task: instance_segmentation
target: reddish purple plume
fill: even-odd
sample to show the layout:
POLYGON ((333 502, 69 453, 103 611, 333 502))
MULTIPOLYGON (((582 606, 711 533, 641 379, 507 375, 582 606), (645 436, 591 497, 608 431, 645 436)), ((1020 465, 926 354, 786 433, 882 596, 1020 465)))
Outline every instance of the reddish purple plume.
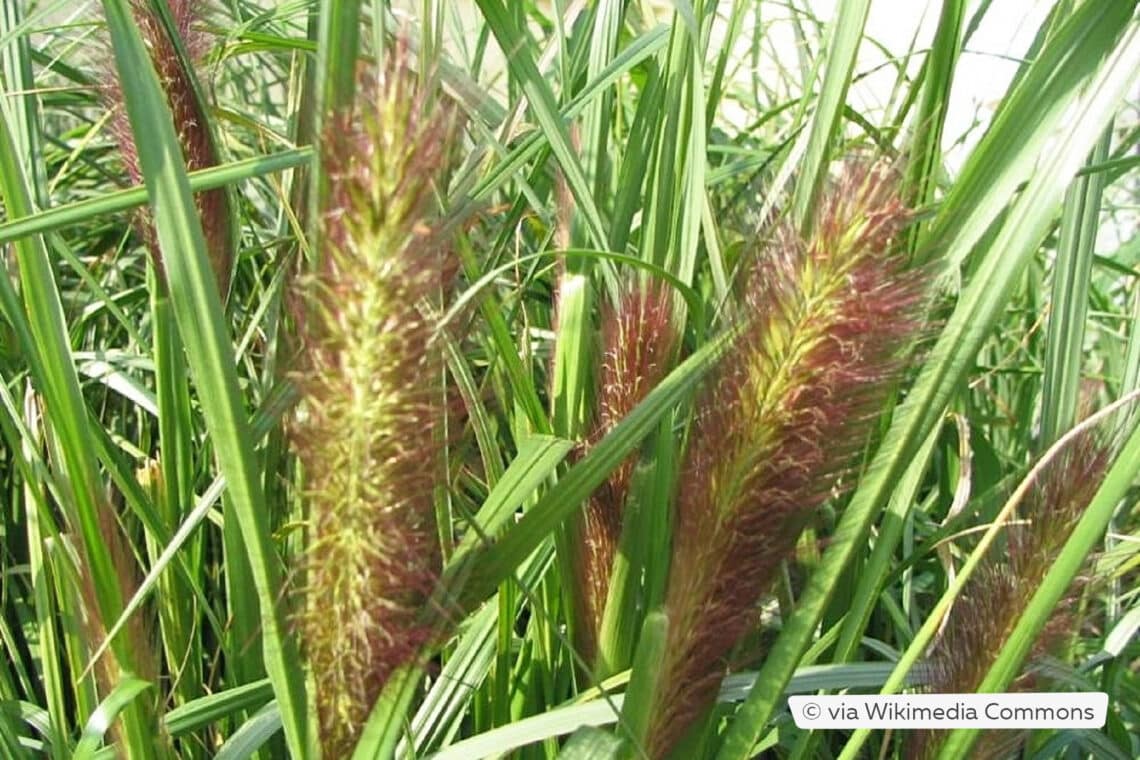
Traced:
POLYGON ((649 734, 650 756, 664 757, 714 701, 734 646, 758 623, 758 605, 815 509, 848 483, 851 467, 924 325, 927 276, 907 268, 904 256, 895 252, 894 240, 911 216, 898 197, 894 176, 885 167, 851 165, 822 198, 812 238, 806 241, 787 228, 778 229, 757 251, 745 278, 741 305, 742 333, 724 359, 699 405, 680 479, 674 551, 666 602, 670 625, 656 708, 649 734))
MULTIPOLYGON (((218 165, 220 160, 207 113, 196 95, 196 84, 202 80, 193 69, 186 67, 160 19, 146 0, 132 0, 132 14, 149 53, 173 117, 173 122, 188 170, 193 171, 218 165)), ((195 194, 195 203, 205 234, 208 256, 222 297, 226 299, 229 289, 235 249, 229 198, 224 187, 195 194)), ((107 49, 106 83, 102 88, 102 99, 113 112, 109 128, 118 144, 127 173, 133 183, 140 184, 143 180, 133 131, 127 115, 112 52, 107 49)), ((165 0, 190 66, 200 66, 214 40, 204 27, 209 4, 200 0, 165 0)), ((148 211, 142 210, 136 213, 134 223, 160 275, 165 279, 165 270, 155 230, 148 211)))
POLYGON ((328 202, 321 219, 321 249, 317 271, 296 283, 295 301, 300 311, 300 349, 293 377, 303 399, 291 427, 292 442, 300 464, 309 526, 307 551, 301 568, 306 578, 303 607, 297 619, 307 665, 313 680, 321 741, 326 757, 348 757, 383 686, 396 669, 414 661, 436 628, 424 613, 440 572, 440 553, 433 495, 447 481, 442 455, 446 442, 444 421, 449 405, 442 381, 443 361, 438 310, 457 265, 433 201, 433 183, 444 180, 456 123, 449 107, 426 99, 400 48, 385 67, 363 78, 356 111, 332 117, 322 143, 329 182, 328 202))
MULTIPOLYGON (((588 445, 594 445, 625 418, 664 377, 677 346, 671 315, 672 306, 671 293, 658 283, 627 286, 616 305, 608 304, 602 313, 602 358, 597 385, 597 413, 588 445)), ((636 453, 624 460, 588 501, 580 526, 577 566, 579 584, 576 644, 586 662, 593 662, 597 654, 597 643, 610 584, 611 573, 621 534, 625 502, 637 457, 636 453)))
MULTIPOLYGON (((1004 551, 992 551, 973 574, 948 614, 946 625, 931 652, 926 670, 929 677, 926 688, 933 693, 972 693, 980 685, 1000 653, 1037 588, 1041 584, 1098 488, 1108 465, 1108 451, 1091 430, 1078 435, 1041 473, 1022 504, 1016 519, 1007 527, 1004 551)), ((1080 625, 1073 612, 1085 582, 1079 578, 1069 589, 1030 651, 1029 663, 1048 654, 1080 625)), ((973 751, 977 757, 1004 757, 1015 751, 1025 736, 1020 732, 984 731, 973 751)), ((917 758, 934 757, 948 733, 942 731, 924 730, 907 735, 907 756, 917 758)), ((1034 675, 1028 670, 1011 685, 1010 691, 1034 689, 1034 675)))

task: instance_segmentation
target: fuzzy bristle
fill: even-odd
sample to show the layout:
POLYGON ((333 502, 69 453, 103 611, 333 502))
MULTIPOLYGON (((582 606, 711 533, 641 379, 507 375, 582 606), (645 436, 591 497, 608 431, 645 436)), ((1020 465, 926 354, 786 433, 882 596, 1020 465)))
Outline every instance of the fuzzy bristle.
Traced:
POLYGON ((433 491, 441 481, 442 420, 447 406, 440 381, 442 359, 436 321, 425 312, 424 302, 437 299, 456 266, 431 207, 433 183, 443 175, 455 122, 449 109, 426 102, 403 58, 395 55, 392 63, 362 84, 358 112, 333 118, 323 141, 330 185, 328 206, 322 218, 322 256, 316 273, 300 281, 301 323, 300 368, 292 374, 303 398, 291 435, 303 472, 304 493, 309 513, 310 536, 304 561, 305 599, 298 621, 307 663, 316 686, 315 699, 325 757, 347 757, 379 692, 393 670, 412 661, 432 633, 421 614, 439 573, 440 555, 433 513, 433 491))
MULTIPOLYGON (((664 377, 677 343, 671 320, 671 294, 663 286, 648 283, 626 287, 617 304, 607 304, 602 313, 602 358, 597 386, 597 414, 587 445, 594 445, 625 418, 664 377)), ((626 458, 590 498, 583 513, 577 567, 579 578, 577 643, 581 654, 589 662, 595 658, 612 569, 622 529, 622 516, 631 477, 638 457, 634 454, 626 458)))
POLYGON ((757 621, 757 606, 814 510, 831 495, 866 439, 866 431, 902 368, 903 352, 919 334, 926 291, 925 274, 909 270, 893 249, 894 238, 911 217, 897 196, 892 174, 882 167, 851 166, 823 200, 811 240, 804 241, 788 229, 778 230, 745 281, 744 331, 721 363, 711 389, 701 401, 681 476, 674 552, 666 603, 669 620, 667 654, 649 739, 650 756, 664 756, 713 702, 733 648, 757 621))
MULTIPOLYGON (((159 18, 147 0, 132 0, 131 5, 132 14, 148 51, 172 114, 178 139, 189 172, 218 165, 221 161, 206 118, 194 93, 195 72, 187 70, 159 18)), ((234 258, 229 201, 225 187, 196 193, 195 205, 203 226, 209 259, 222 297, 227 297, 234 258)), ((212 43, 212 36, 204 29, 208 3, 203 0, 165 0, 190 66, 196 66, 202 63, 212 43)), ((113 111, 110 123, 110 130, 118 145, 128 176, 136 185, 143 181, 134 134, 125 109, 122 91, 114 66, 108 63, 108 76, 101 92, 104 101, 113 111)), ((145 210, 135 214, 134 223, 159 273, 164 277, 164 266, 153 222, 145 210)))
MULTIPOLYGON (((994 662, 1100 484, 1107 465, 1107 450, 1090 431, 1080 433, 1043 471, 1022 504, 1016 524, 1008 526, 1005 552, 991 552, 971 577, 950 612, 947 623, 930 656, 926 668, 928 689, 934 693, 972 693, 978 688, 994 662)), ((1070 635, 1078 624, 1070 612, 1083 587, 1079 578, 1070 588, 1030 650, 1029 662, 1048 654, 1065 635, 1070 635)), ((934 757, 947 732, 926 730, 908 735, 907 757, 934 757)), ((985 732, 974 752, 979 757, 1002 757, 1009 744, 994 732, 985 732)), ((1027 671, 1010 686, 1011 691, 1033 689, 1033 674, 1027 671)))

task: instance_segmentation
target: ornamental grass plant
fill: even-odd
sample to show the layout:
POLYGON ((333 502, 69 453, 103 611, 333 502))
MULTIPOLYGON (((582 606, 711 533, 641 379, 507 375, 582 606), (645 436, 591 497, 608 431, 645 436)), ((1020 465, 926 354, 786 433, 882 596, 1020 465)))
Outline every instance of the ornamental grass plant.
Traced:
POLYGON ((985 41, 1009 7, 937 0, 903 43, 877 39, 879 14, 905 14, 886 0, 815 2, 632 2, 264 0, 8 0, 0 6, 0 559, 0 758, 671 758, 1140 757, 1140 521, 1134 484, 1140 467, 1137 248, 1140 26, 1136 0, 1035 3, 1024 15, 1027 37, 1000 57, 985 41), (1043 691, 1107 692, 1104 727, 1009 732, 798 729, 788 695, 1043 691), (979 59, 1010 76, 993 100, 970 73, 979 59))

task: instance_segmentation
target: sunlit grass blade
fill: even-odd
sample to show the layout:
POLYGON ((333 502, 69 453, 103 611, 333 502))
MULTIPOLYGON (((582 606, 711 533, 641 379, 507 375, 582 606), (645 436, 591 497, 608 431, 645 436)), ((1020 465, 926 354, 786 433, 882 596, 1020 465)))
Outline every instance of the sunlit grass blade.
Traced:
MULTIPOLYGON (((1101 204, 1106 177, 1099 173, 1077 178, 1067 193, 1062 212, 1058 253, 1053 272, 1053 283, 1043 382, 1039 447, 1046 447, 1076 422, 1084 348, 1084 339, 1089 307, 1089 290, 1101 204)), ((1112 135, 1110 127, 1091 153, 1088 164, 1102 163, 1108 156, 1112 135)))
POLYGON ((805 234, 809 234, 814 223, 810 215, 820 188, 826 176, 827 162, 840 121, 848 90, 853 74, 856 53, 860 44, 870 7, 870 0, 850 0, 839 5, 837 17, 829 24, 825 73, 811 122, 806 152, 799 167, 797 183, 792 200, 791 217, 794 225, 805 234))
MULTIPOLYGON (((63 497, 68 518, 78 530, 83 551, 81 562, 91 584, 95 609, 89 611, 104 621, 113 620, 122 608, 123 601, 103 527, 113 523, 95 458, 89 414, 80 389, 55 278, 41 237, 20 240, 16 245, 16 257, 23 286, 24 316, 7 277, 0 287, 0 296, 10 321, 23 343, 38 391, 43 395, 70 489, 63 497)), ((15 150, 6 114, 0 111, 0 191, 10 216, 17 218, 31 214, 31 199, 15 150)), ((136 701, 122 711, 124 739, 139 758, 155 757, 151 710, 136 701)), ((118 666, 134 673, 136 653, 123 640, 116 640, 113 653, 118 666)))
POLYGON ((222 316, 222 304, 206 257, 204 236, 193 205, 184 165, 157 78, 123 0, 107 0, 104 4, 127 106, 152 207, 159 211, 155 220, 159 241, 166 262, 171 301, 187 353, 187 359, 213 440, 218 464, 225 476, 235 515, 239 523, 252 570, 262 616, 265 668, 275 688, 286 736, 295 756, 307 756, 311 753, 309 721, 305 706, 304 685, 294 642, 286 634, 278 601, 281 588, 281 575, 262 510, 263 490, 233 359, 233 350, 222 316))

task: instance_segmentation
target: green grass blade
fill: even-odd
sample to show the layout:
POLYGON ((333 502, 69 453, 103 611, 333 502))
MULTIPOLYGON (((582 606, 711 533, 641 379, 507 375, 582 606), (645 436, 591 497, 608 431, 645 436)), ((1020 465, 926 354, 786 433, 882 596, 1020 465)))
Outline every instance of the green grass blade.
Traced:
MULTIPOLYGON (((660 51, 668 41, 668 26, 658 26, 644 33, 628 43, 595 78, 588 82, 564 107, 565 118, 574 118, 582 113, 609 87, 621 77, 660 51)), ((472 198, 482 199, 501 187, 509 178, 539 153, 546 144, 544 132, 536 131, 529 134, 507 153, 479 182, 471 191, 472 198)))
POLYGON ((267 679, 258 681, 199 698, 169 711, 164 717, 166 728, 174 736, 188 734, 196 729, 207 725, 225 717, 237 714, 243 711, 262 708, 272 700, 272 687, 267 679))
POLYGON ((357 87, 357 59, 360 48, 360 30, 362 21, 360 0, 322 0, 319 5, 320 9, 317 55, 317 78, 320 83, 320 101, 318 112, 326 115, 335 111, 351 106, 357 87))
POLYGON ((421 669, 414 665, 402 667, 390 676, 375 704, 352 756, 352 760, 382 760, 392 757, 405 727, 405 717, 419 684, 421 669))
MULTIPOLYGON (((629 685, 622 706, 623 726, 635 748, 644 747, 648 738, 647 734, 652 717, 651 713, 659 686, 660 664, 665 656, 669 620, 664 612, 655 611, 646 616, 635 655, 629 685)), ((640 750, 635 750, 632 756, 637 756, 640 750)))
POLYGON ((486 676, 494 660, 496 619, 498 610, 497 599, 491 599, 471 618, 454 649, 450 653, 438 679, 421 702, 410 724, 410 733, 414 740, 414 750, 421 755, 440 744, 463 716, 462 710, 473 696, 476 689, 486 676))
POLYGON ((1038 156, 1047 148, 1049 137, 1064 124, 1070 112, 1066 108, 1080 84, 1097 70, 1122 29, 1129 23, 1135 4, 1128 0, 1122 2, 1083 4, 1062 23, 1010 93, 1002 101, 1003 105, 983 139, 966 160, 953 186, 942 201, 938 216, 929 227, 927 257, 936 252, 935 247, 953 238, 962 241, 950 259, 955 265, 964 261, 992 224, 1005 202, 1031 174, 1038 156), (985 203, 977 199, 989 196, 985 203))
POLYGON ((665 415, 655 435, 646 446, 643 461, 635 471, 625 509, 619 547, 614 561, 599 634, 598 675, 604 677, 629 667, 645 610, 657 608, 663 601, 669 569, 672 540, 672 499, 677 477, 677 446, 674 428, 675 415, 665 415))
MULTIPOLYGON (((10 242, 34 235, 57 231, 100 216, 125 211, 148 203, 147 191, 144 186, 102 194, 95 198, 75 202, 44 210, 19 218, 11 218, 0 224, 0 243, 10 242)), ((189 173, 190 187, 194 192, 222 187, 248 179, 267 175, 302 166, 311 161, 312 149, 306 147, 255 157, 189 173)))
POLYGON ((73 752, 73 760, 90 760, 117 716, 127 708, 140 694, 152 688, 152 684, 137 678, 128 678, 121 681, 90 716, 84 728, 83 733, 73 752))
MULTIPOLYGON (((942 138, 955 70, 962 45, 962 30, 966 8, 965 0, 944 0, 932 49, 925 61, 921 104, 919 109, 907 167, 907 189, 912 207, 923 208, 933 200, 938 175, 942 165, 942 138)), ((922 228, 921 222, 912 233, 912 256, 920 244, 919 235, 922 228)))
POLYGON ((483 541, 495 538, 508 523, 518 507, 555 473, 558 466, 574 446, 574 442, 549 436, 535 436, 522 440, 518 453, 498 482, 488 495, 475 518, 473 528, 467 532, 453 556, 453 562, 461 562, 483 541))
MULTIPOLYGON (((98 521, 98 514, 102 508, 101 484, 88 425, 89 418, 75 369, 56 280, 40 238, 20 240, 15 247, 27 315, 22 314, 9 281, 5 278, 2 286, 6 315, 16 330, 29 361, 38 390, 45 397, 48 417, 57 433, 73 491, 69 514, 79 527, 93 575, 97 578, 110 579, 115 577, 98 521)), ((9 216, 17 219, 31 214, 32 205, 5 115, 0 111, 0 188, 9 216)), ((122 604, 117 583, 110 582, 106 589, 96 589, 100 611, 104 615, 116 615, 122 604)))
POLYGON ((193 203, 179 144, 154 70, 124 0, 105 0, 104 5, 131 124, 133 129, 167 271, 170 296, 219 465, 224 475, 254 577, 262 619, 264 665, 275 690, 287 739, 294 757, 313 755, 302 673, 295 644, 285 631, 282 611, 278 606, 281 587, 280 571, 263 513, 264 500, 261 479, 234 362, 233 349, 224 323, 221 299, 206 255, 203 231, 193 203))
POLYGON ((215 760, 247 760, 255 755, 281 728, 281 715, 275 702, 270 702, 231 735, 214 756, 215 760))
MULTIPOLYGON (((101 524, 104 511, 110 509, 102 491, 103 485, 94 453, 93 436, 89 426, 90 418, 77 377, 56 279, 40 237, 19 240, 15 246, 27 316, 22 315, 7 277, 0 287, 0 300, 23 345, 38 391, 42 394, 67 475, 69 490, 62 502, 69 519, 79 531, 87 571, 92 582, 96 611, 103 620, 114 620, 122 607, 122 592, 101 524)), ((17 156, 6 114, 0 109, 0 192, 11 218, 27 217, 32 211, 31 199, 17 156)), ((140 703, 131 703, 122 712, 125 739, 134 758, 155 757, 153 715, 140 703)), ((121 666, 129 672, 137 671, 136 653, 124 641, 115 641, 115 654, 121 666)))
MULTIPOLYGON (((608 192, 613 159, 610 129, 614 96, 613 92, 608 89, 587 106, 581 120, 581 135, 584 152, 584 161, 591 174, 594 197, 603 198, 608 192)), ((587 73, 588 81, 598 81, 616 56, 623 18, 625 4, 619 0, 601 0, 596 7, 593 29, 589 38, 587 73)))
POLYGON ((583 220, 586 232, 592 246, 601 249, 607 247, 605 229, 583 168, 570 142, 569 134, 547 80, 541 74, 535 61, 529 37, 518 30, 507 9, 500 0, 475 0, 493 34, 506 55, 511 70, 520 82, 529 100, 529 107, 559 163, 583 220))
MULTIPOLYGON (((68 756, 64 740, 69 715, 66 702, 66 685, 68 681, 60 639, 55 623, 59 610, 52 592, 49 578, 50 566, 45 560, 44 544, 56 530, 41 489, 31 485, 49 477, 41 460, 42 478, 26 477, 24 507, 26 511, 29 569, 35 613, 36 632, 41 650, 41 677, 47 702, 48 732, 50 757, 62 759, 68 756)), ((30 463, 38 459, 36 440, 30 431, 36 427, 31 424, 19 447, 30 463)), ((6 407, 15 407, 5 384, 0 383, 6 407)))
MULTIPOLYGON (((1084 351, 1085 328, 1089 309, 1089 292, 1101 204, 1106 178, 1102 172, 1076 178, 1067 193, 1063 208, 1057 258, 1055 263, 1043 382, 1039 448, 1047 447, 1076 422, 1084 351)), ((1112 135, 1110 126, 1090 157, 1089 164, 1095 165, 1107 159, 1112 135)))
POLYGON ((801 163, 792 202, 791 219, 796 228, 806 233, 812 229, 813 221, 810 216, 819 190, 826 175, 828 154, 840 124, 847 93, 853 74, 855 60, 870 7, 870 0, 850 0, 838 5, 838 15, 830 25, 826 70, 811 124, 806 152, 801 163))
MULTIPOLYGON (((181 523, 183 505, 193 504, 193 478, 191 400, 182 347, 168 299, 163 295, 152 296, 152 318, 154 326, 155 381, 157 390, 160 446, 159 470, 162 482, 152 489, 164 527, 181 523)), ((197 561, 199 541, 187 553, 195 571, 186 577, 173 573, 161 580, 161 635, 168 663, 182 663, 174 678, 180 700, 191 700, 201 695, 202 674, 200 668, 203 658, 194 635, 197 620, 194 590, 187 581, 202 574, 197 561)), ((161 536, 150 535, 147 542, 150 556, 152 573, 159 560, 161 536)), ((124 617, 130 613, 125 608, 124 617)))
POLYGON ((562 749, 557 756, 558 760, 606 760, 617 757, 622 745, 620 740, 611 733, 592 727, 585 727, 575 732, 562 749))
POLYGON ((567 257, 566 269, 559 281, 557 328, 551 396, 551 423, 556 434, 568 439, 577 439, 583 436, 585 424, 591 413, 589 405, 592 394, 596 348, 594 344, 594 327, 592 319, 595 299, 585 257, 567 257))
POLYGON ((452 588, 458 582, 462 586, 461 598, 466 606, 477 604, 487 597, 567 517, 582 504, 585 499, 650 431, 663 414, 688 395, 696 384, 717 360, 730 335, 726 333, 697 351, 671 373, 620 423, 593 448, 499 541, 470 554, 470 561, 454 563, 445 570, 445 577, 452 588))
MULTIPOLYGON (((524 409, 530 426, 536 433, 547 434, 552 433, 552 427, 540 400, 531 374, 527 372, 520 357, 520 353, 503 314, 499 300, 492 292, 481 293, 479 303, 480 311, 489 326, 491 344, 496 348, 496 358, 502 363, 513 396, 512 401, 524 409)), ((466 275, 472 282, 480 282, 480 269, 468 237, 460 235, 457 241, 457 252, 466 275)), ((464 297, 475 289, 474 285, 465 292, 464 297)))

